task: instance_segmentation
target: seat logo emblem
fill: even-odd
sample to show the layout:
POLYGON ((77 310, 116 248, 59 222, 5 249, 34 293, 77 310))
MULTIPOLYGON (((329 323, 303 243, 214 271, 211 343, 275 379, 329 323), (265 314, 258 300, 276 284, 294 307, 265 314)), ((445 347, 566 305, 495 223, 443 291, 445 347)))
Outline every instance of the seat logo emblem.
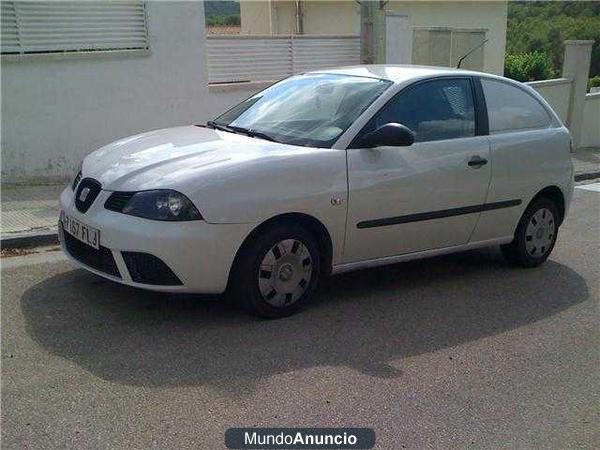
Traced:
POLYGON ((81 191, 79 196, 79 200, 84 203, 86 199, 90 191, 91 190, 87 187, 84 187, 81 191))

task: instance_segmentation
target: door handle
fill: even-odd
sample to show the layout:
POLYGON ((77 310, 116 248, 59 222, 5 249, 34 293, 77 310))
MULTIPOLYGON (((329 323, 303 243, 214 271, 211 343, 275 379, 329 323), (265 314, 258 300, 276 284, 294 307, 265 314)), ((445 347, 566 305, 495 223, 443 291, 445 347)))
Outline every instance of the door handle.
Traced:
POLYGON ((468 162, 468 166, 472 167, 477 168, 484 166, 488 161, 487 159, 483 158, 478 155, 474 155, 468 162))

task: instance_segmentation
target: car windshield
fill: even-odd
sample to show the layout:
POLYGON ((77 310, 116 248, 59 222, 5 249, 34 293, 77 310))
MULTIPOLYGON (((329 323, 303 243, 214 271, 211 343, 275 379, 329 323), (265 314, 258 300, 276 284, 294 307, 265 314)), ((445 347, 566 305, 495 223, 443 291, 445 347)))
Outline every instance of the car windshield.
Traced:
POLYGON ((288 144, 316 147, 330 147, 339 137, 375 99, 381 95, 392 83, 386 80, 363 77, 332 74, 309 74, 291 77, 275 84, 240 103, 210 123, 213 127, 288 144))

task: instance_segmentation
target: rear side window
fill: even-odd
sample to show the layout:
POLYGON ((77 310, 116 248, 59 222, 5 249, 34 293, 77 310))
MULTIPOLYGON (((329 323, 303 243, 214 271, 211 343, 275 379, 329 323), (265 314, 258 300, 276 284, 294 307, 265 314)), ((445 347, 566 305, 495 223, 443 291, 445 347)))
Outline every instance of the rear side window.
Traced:
POLYGON ((491 80, 481 79, 482 84, 488 111, 490 134, 505 132, 544 128, 550 126, 551 122, 551 117, 539 101, 524 90, 503 82, 491 80))
POLYGON ((365 131, 369 132, 387 123, 394 122, 403 124, 412 130, 415 134, 415 142, 422 142, 470 137, 475 135, 474 105, 470 79, 438 79, 417 84, 409 87, 402 91, 379 111, 370 122, 365 131))

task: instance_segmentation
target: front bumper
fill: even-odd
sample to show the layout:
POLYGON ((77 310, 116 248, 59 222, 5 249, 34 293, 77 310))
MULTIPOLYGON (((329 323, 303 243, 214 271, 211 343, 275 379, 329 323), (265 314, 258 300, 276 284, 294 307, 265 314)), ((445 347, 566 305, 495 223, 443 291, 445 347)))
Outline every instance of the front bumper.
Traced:
MULTIPOLYGON (((68 215, 100 231, 101 254, 93 254, 93 259, 86 257, 92 247, 74 250, 72 243, 68 246, 64 239, 69 237, 60 229, 59 234, 62 248, 69 258, 87 270, 114 281, 128 285, 152 290, 170 292, 221 293, 226 289, 229 272, 237 251, 245 238, 253 228, 253 224, 210 224, 203 221, 169 222, 155 221, 111 211, 104 208, 104 203, 112 192, 102 190, 86 213, 81 213, 75 206, 73 191, 68 186, 60 196, 60 208, 68 215), (172 280, 155 260, 152 267, 163 275, 150 283, 133 281, 140 279, 139 274, 132 273, 132 255, 150 255, 163 263, 176 277, 181 283, 160 284, 160 280, 172 280), (115 267, 111 266, 111 253, 115 267)), ((146 260, 152 265, 152 258, 147 257, 146 260)))

